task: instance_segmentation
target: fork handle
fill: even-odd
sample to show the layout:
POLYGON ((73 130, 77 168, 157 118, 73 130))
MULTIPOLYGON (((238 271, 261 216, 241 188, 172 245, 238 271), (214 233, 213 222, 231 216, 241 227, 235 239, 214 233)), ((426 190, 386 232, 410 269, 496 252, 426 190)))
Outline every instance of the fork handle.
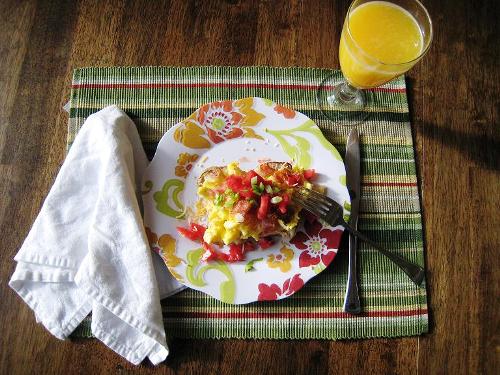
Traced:
POLYGON ((396 254, 387 250, 378 244, 367 237, 344 221, 342 224, 350 233, 372 246, 395 263, 402 271, 406 273, 413 282, 418 286, 422 283, 425 275, 423 268, 415 264, 410 262, 396 254))

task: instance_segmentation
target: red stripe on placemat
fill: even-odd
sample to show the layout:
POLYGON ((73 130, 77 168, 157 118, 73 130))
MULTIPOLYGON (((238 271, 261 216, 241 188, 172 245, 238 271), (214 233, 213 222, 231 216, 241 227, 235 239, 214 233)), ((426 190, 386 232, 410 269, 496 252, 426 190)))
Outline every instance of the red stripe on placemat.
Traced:
MULTIPOLYGON (((258 313, 256 312, 188 312, 184 313, 174 312, 167 313, 167 317, 178 318, 176 317, 191 318, 235 318, 239 319, 244 318, 290 318, 301 319, 305 318, 309 319, 326 318, 353 318, 353 316, 344 312, 271 312, 258 313)), ((427 309, 414 309, 416 310, 393 311, 378 311, 366 312, 356 316, 360 317, 399 317, 423 315, 427 314, 427 309)))
POLYGON ((417 185, 417 183, 412 183, 414 182, 409 183, 405 183, 389 182, 369 182, 365 183, 362 183, 362 185, 367 186, 387 186, 406 187, 410 186, 412 187, 416 187, 417 185))
MULTIPOLYGON (((280 89, 314 90, 318 89, 319 85, 280 84, 251 83, 84 83, 80 84, 74 84, 70 87, 74 89, 79 89, 88 88, 86 89, 97 88, 109 89, 116 88, 212 88, 216 87, 227 88, 257 88, 280 89)), ((381 92, 389 92, 402 93, 406 92, 406 88, 387 88, 379 87, 377 88, 370 89, 370 91, 381 92)), ((324 86, 325 89, 331 89, 333 86, 324 86)))

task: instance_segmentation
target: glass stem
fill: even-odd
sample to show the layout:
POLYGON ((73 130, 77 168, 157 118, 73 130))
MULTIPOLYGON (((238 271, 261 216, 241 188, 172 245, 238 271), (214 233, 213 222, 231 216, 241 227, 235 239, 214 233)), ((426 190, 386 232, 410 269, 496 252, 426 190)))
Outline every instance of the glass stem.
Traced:
POLYGON ((340 86, 338 92, 338 100, 344 103, 349 103, 355 100, 356 100, 359 89, 351 85, 347 82, 343 82, 340 86))

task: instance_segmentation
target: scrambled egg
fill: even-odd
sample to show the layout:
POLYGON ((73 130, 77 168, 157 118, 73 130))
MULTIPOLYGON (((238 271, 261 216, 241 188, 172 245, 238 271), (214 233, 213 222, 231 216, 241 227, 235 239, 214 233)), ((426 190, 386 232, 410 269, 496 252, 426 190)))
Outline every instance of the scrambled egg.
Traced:
MULTIPOLYGON (((260 236, 260 222, 246 223, 244 216, 233 209, 233 204, 238 200, 238 196, 230 190, 222 192, 227 176, 232 175, 244 176, 246 172, 240 169, 236 161, 227 165, 224 169, 224 173, 214 174, 204 178, 202 185, 198 187, 198 193, 201 199, 196 204, 197 222, 203 221, 207 228, 202 239, 208 243, 223 243, 227 245, 233 243, 237 243, 241 240, 252 238, 258 240, 260 236), (234 201, 230 202, 233 194, 234 201)), ((282 219, 277 220, 284 232, 293 233, 300 219, 298 210, 296 210, 286 224, 282 219)), ((274 176, 268 176, 267 179, 276 182, 274 176)))
MULTIPOLYGON (((197 207, 197 212, 202 215, 209 214, 206 216, 207 224, 207 229, 204 235, 204 241, 208 243, 221 243, 228 244, 236 242, 242 239, 247 239, 251 237, 258 239, 258 233, 255 229, 244 223, 244 219, 242 215, 232 213, 232 209, 224 206, 215 206, 214 201, 213 190, 218 189, 223 185, 226 176, 220 176, 217 178, 206 178, 203 183, 198 189, 198 193, 200 197, 205 198, 202 203, 202 207, 197 207)), ((227 165, 225 171, 227 175, 241 175, 245 173, 238 167, 238 163, 234 162, 227 165)))

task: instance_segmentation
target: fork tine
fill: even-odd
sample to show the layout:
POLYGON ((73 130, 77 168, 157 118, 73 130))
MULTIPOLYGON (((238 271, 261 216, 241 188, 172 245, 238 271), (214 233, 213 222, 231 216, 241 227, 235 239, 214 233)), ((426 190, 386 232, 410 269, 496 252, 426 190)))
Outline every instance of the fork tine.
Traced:
POLYGON ((331 209, 332 205, 330 202, 322 198, 317 197, 311 194, 312 195, 301 195, 302 198, 307 201, 323 207, 326 209, 331 209))
POLYGON ((313 202, 315 204, 323 206, 327 210, 337 209, 338 205, 335 201, 323 194, 316 192, 312 193, 313 190, 303 188, 298 190, 296 195, 301 197, 305 200, 309 202, 313 202))
POLYGON ((310 196, 322 201, 327 202, 331 204, 335 204, 336 202, 331 198, 326 195, 311 189, 306 189, 308 188, 301 187, 301 188, 297 190, 302 194, 308 196, 310 196))
POLYGON ((325 208, 317 206, 306 200, 301 197, 293 196, 292 199, 298 204, 309 211, 316 216, 318 216, 324 218, 328 212, 325 208))

